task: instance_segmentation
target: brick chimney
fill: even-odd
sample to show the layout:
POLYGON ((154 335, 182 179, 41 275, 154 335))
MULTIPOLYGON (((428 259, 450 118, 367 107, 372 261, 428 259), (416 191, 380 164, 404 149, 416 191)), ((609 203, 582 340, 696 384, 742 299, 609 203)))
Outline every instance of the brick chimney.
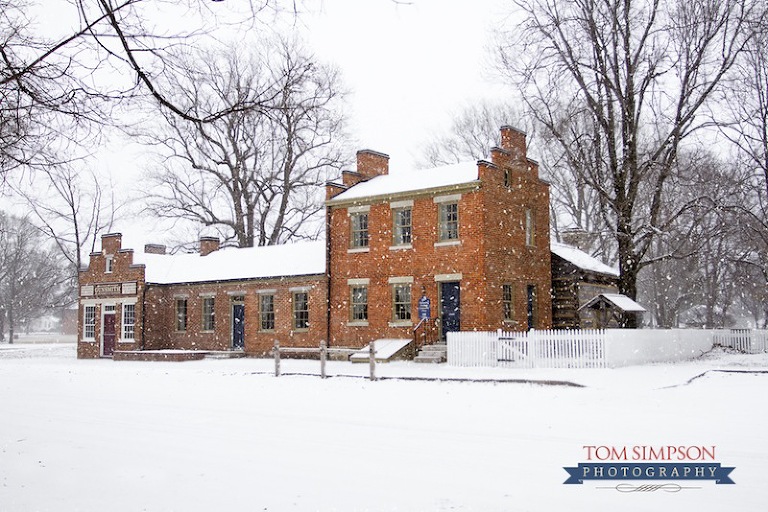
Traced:
POLYGON ((166 246, 159 244, 145 244, 144 249, 144 254, 155 254, 166 255, 166 246))
POLYGON ((109 254, 113 255, 118 253, 121 249, 122 235, 121 233, 113 233, 107 234, 101 236, 102 244, 102 250, 103 254, 109 254))
POLYGON ((326 200, 332 199, 336 196, 345 191, 348 187, 341 184, 329 181, 330 182, 326 182, 325 191, 326 189, 326 200))
POLYGON ((216 237, 200 237, 200 255, 205 256, 213 252, 218 250, 220 246, 220 240, 216 237))
POLYGON ((357 173, 363 177, 363 181, 379 176, 388 174, 389 160, 389 156, 385 154, 367 149, 357 151, 357 173))
POLYGON ((526 138, 526 133, 516 128, 506 125, 501 127, 501 149, 509 152, 513 160, 525 160, 527 155, 526 138))

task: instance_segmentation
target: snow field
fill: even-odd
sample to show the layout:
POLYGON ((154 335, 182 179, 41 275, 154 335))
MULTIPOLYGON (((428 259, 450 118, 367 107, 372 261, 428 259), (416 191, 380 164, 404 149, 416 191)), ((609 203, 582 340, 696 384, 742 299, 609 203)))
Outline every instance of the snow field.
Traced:
MULTIPOLYGON (((0 510, 5 511, 369 511, 658 510, 763 510, 767 501, 768 439, 765 394, 768 374, 710 372, 688 384, 671 387, 711 369, 768 370, 768 356, 719 355, 686 364, 633 367, 614 370, 493 370, 396 363, 378 366, 379 375, 554 380, 571 381, 587 387, 439 381, 366 380, 367 366, 329 361, 329 372, 362 376, 326 378, 298 375, 273 378, 271 360, 210 360, 180 363, 152 363, 75 360, 73 346, 0 346, 0 510), (568 474, 561 468, 585 461, 584 445, 716 445, 718 463, 734 467, 734 486, 694 483, 702 488, 672 493, 624 493, 595 487, 601 484, 562 485, 568 474)), ((285 373, 319 373, 319 362, 282 360, 285 373)))

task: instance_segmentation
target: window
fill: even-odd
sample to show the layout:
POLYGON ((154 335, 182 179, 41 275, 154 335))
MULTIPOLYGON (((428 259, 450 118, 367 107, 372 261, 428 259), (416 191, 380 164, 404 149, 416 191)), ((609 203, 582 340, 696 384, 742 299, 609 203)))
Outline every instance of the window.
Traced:
POLYGON ((204 297, 202 304, 202 331, 213 331, 215 327, 215 302, 214 297, 204 297))
POLYGON ((350 286, 351 304, 351 322, 363 322, 368 320, 368 288, 364 285, 350 286))
POLYGON ((293 292, 293 328, 299 330, 309 329, 308 292, 293 292))
POLYGON ((88 339, 92 340, 95 339, 95 330, 96 308, 95 306, 84 306, 84 320, 83 324, 84 326, 83 335, 84 339, 88 339))
POLYGON ((536 300, 537 302, 536 285, 527 285, 527 325, 528 329, 534 329, 537 319, 537 315, 536 300))
POLYGON ((411 208, 398 208, 393 210, 393 245, 397 246, 404 245, 410 245, 412 242, 412 212, 411 208))
POLYGON ((439 241, 443 241, 458 240, 459 236, 458 231, 458 202, 439 203, 439 241))
POLYGON ((369 245, 368 218, 368 212, 358 212, 356 213, 352 213, 350 217, 351 227, 351 240, 350 242, 351 248, 367 248, 369 245))
POLYGON ((533 246, 535 242, 535 223, 532 209, 525 209, 525 238, 527 246, 533 246))
POLYGON ((407 321, 411 320, 411 284, 394 284, 392 287, 393 313, 393 321, 407 321))
POLYGON ((122 339, 135 339, 135 304, 124 304, 122 314, 122 339))
POLYGON ((175 316, 176 320, 175 329, 177 331, 187 331, 187 298, 178 298, 175 302, 175 316))
POLYGON ((261 294, 259 297, 260 330, 265 331, 271 331, 275 329, 274 295, 270 294, 261 294))
POLYGON ((110 255, 105 257, 105 273, 112 273, 113 271, 113 265, 114 259, 113 261, 113 256, 110 255))
POLYGON ((513 306, 513 289, 512 285, 508 284, 504 284, 502 287, 502 297, 503 319, 505 321, 511 321, 514 319, 513 316, 514 311, 513 306))

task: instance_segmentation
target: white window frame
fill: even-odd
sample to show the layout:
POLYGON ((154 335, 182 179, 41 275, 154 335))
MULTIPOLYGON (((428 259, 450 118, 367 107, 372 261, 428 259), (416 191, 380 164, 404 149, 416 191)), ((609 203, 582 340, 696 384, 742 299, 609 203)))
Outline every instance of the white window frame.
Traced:
POLYGON ((95 341, 96 312, 96 305, 85 305, 83 311, 83 339, 90 341, 95 341), (88 322, 89 318, 89 312, 91 313, 90 317, 92 322, 88 322), (91 331, 90 336, 88 335, 89 327, 91 331))
POLYGON ((122 330, 122 339, 127 340, 135 340, 135 329, 136 311, 135 304, 130 304, 124 303, 122 306, 122 314, 121 318, 122 330), (130 316, 126 313, 129 309, 132 310, 130 316), (128 322, 127 320, 129 316, 132 321, 128 322))

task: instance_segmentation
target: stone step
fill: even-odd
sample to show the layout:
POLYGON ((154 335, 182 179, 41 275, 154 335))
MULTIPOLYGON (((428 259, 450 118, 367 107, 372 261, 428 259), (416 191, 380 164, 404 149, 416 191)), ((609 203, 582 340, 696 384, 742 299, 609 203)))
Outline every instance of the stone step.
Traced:
POLYGON ((430 363, 435 364, 444 362, 444 358, 438 355, 430 356, 420 354, 414 358, 414 362, 419 363, 430 363))
POLYGON ((222 359, 241 358, 247 356, 243 350, 228 350, 226 351, 209 351, 204 355, 205 359, 222 359))

